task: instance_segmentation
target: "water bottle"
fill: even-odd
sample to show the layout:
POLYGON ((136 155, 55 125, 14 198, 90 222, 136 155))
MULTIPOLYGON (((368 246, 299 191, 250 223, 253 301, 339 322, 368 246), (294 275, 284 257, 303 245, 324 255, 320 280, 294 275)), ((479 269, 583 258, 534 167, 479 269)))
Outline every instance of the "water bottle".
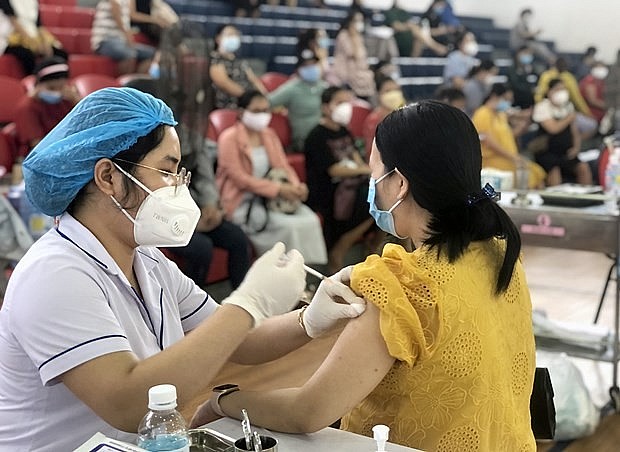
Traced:
POLYGON ((148 393, 149 401, 148 406, 149 410, 140 423, 138 430, 138 445, 147 451, 189 452, 189 438, 185 421, 181 414, 176 409, 177 401, 176 386, 168 384, 151 387, 148 393))

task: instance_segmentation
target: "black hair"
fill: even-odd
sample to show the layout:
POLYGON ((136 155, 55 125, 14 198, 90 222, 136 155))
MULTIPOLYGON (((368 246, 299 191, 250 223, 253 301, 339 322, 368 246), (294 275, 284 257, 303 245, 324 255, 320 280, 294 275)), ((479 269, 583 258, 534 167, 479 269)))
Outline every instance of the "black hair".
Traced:
POLYGON ((341 91, 346 91, 346 88, 337 86, 330 86, 324 90, 321 96, 321 103, 324 105, 328 104, 332 101, 336 94, 337 93, 341 91))
POLYGON ((449 103, 453 102, 457 100, 461 100, 465 99, 465 93, 460 89, 452 87, 443 87, 437 91, 436 96, 437 100, 445 103, 449 103))
POLYGON ((69 77, 68 63, 67 60, 58 56, 53 56, 45 59, 38 63, 34 70, 34 75, 35 73, 37 83, 54 80, 61 79, 68 79, 69 77), (67 65, 67 69, 62 71, 58 71, 51 74, 40 76, 39 72, 48 67, 57 65, 67 65))
POLYGON ((303 50, 307 49, 311 49, 311 43, 317 40, 318 30, 317 28, 312 28, 303 30, 299 33, 296 46, 296 51, 299 55, 303 50))
POLYGON ((559 78, 553 78, 555 79, 551 79, 548 84, 546 94, 545 92, 545 97, 547 97, 548 92, 557 85, 564 82, 559 78))
POLYGON ((533 10, 530 8, 524 8, 520 13, 520 17, 522 17, 527 14, 533 14, 533 10))
POLYGON ((365 20, 364 14, 362 11, 352 8, 348 13, 341 23, 340 26, 339 32, 343 30, 348 30, 355 17, 357 14, 361 14, 364 18, 365 20))
POLYGON ((438 253, 446 253, 450 262, 456 261, 473 241, 488 240, 498 236, 506 243, 502 258, 498 255, 498 272, 495 291, 498 295, 508 288, 521 246, 519 232, 504 210, 493 201, 485 197, 472 205, 468 205, 468 196, 481 193, 481 151, 478 133, 467 115, 460 110, 443 103, 431 100, 424 100, 392 112, 378 125, 376 132, 376 145, 387 172, 396 168, 409 181, 410 193, 416 203, 429 212, 431 216, 424 244, 438 249, 438 253))
POLYGON ((266 97, 261 92, 255 89, 246 90, 237 100, 237 106, 242 109, 246 109, 250 104, 255 97, 266 97))
MULTIPOLYGON (((131 146, 115 155, 111 160, 129 174, 134 175, 137 169, 137 165, 131 164, 141 162, 146 156, 150 152, 163 141, 167 127, 169 127, 165 124, 161 124, 147 134, 141 137, 131 146)), ((138 198, 135 196, 134 185, 126 176, 123 180, 123 187, 126 194, 123 198, 117 201, 126 208, 135 208, 137 204, 132 207, 125 206, 132 198, 138 203, 138 198)), ((88 192, 90 184, 86 184, 71 202, 67 208, 67 212, 71 214, 82 205, 88 192)))
POLYGON ((501 83, 494 83, 491 88, 488 95, 487 95, 483 101, 483 105, 484 104, 493 96, 502 96, 508 92, 512 90, 510 88, 507 84, 501 83))
POLYGON ((480 63, 472 68, 469 72, 468 77, 472 77, 482 71, 489 71, 496 67, 496 65, 494 61, 490 59, 485 59, 481 61, 480 62, 480 63))
POLYGON ((556 69, 560 72, 568 71, 568 62, 566 58, 562 57, 558 57, 556 60, 554 65, 556 69))
POLYGON ((464 40, 464 39, 472 32, 466 29, 458 33, 456 37, 455 38, 455 44, 456 48, 459 48, 464 40))
POLYGON ((379 72, 375 74, 375 82, 377 94, 380 91, 384 84, 390 82, 398 84, 394 79, 379 72))
POLYGON ((214 37, 214 41, 215 51, 219 50, 219 44, 216 39, 217 38, 221 35, 225 28, 230 27, 237 29, 234 24, 230 23, 225 23, 227 24, 222 24, 217 27, 215 31, 214 37))

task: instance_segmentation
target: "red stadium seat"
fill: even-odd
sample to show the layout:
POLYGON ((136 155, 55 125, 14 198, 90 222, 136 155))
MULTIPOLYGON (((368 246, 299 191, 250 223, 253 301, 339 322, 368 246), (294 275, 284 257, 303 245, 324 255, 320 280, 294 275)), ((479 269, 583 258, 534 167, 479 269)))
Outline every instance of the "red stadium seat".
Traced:
POLYGON ((0 75, 9 77, 17 79, 22 79, 25 75, 23 68, 19 61, 15 56, 8 54, 0 55, 0 75))
POLYGON ((355 100, 352 102, 353 106, 353 113, 348 128, 352 135, 356 138, 363 138, 363 125, 366 118, 372 111, 370 104, 365 101, 359 100, 355 100))
POLYGON ((90 41, 91 35, 91 29, 87 28, 74 28, 54 27, 50 27, 49 30, 61 43, 63 47, 70 55, 83 54, 92 54, 90 41))
POLYGON ((60 6, 76 6, 77 2, 77 0, 40 0, 39 3, 42 4, 60 6))
POLYGON ((4 167, 7 172, 11 172, 14 161, 18 151, 17 136, 15 123, 9 123, 0 129, 0 166, 4 167))
POLYGON ((58 26, 65 28, 74 28, 91 29, 94 21, 95 9, 91 8, 79 7, 75 6, 73 7, 63 7, 59 25, 58 26))
POLYGON ((301 153, 295 153, 291 154, 287 154, 287 158, 288 162, 293 168, 296 172, 301 182, 306 182, 305 154, 301 153))
POLYGON ((60 27, 63 8, 62 6, 53 5, 45 4, 41 4, 39 7, 40 20, 42 25, 47 28, 60 27))
POLYGON ((238 111, 233 109, 216 109, 211 112, 208 117, 207 138, 217 141, 221 133, 230 126, 234 125, 238 117, 238 111))
POLYGON ((286 150, 290 146, 292 141, 291 134, 291 129, 289 121, 288 116, 280 113, 273 113, 271 121, 269 125, 275 132, 278 136, 283 146, 286 150))
POLYGON ((100 55, 84 55, 72 55, 69 56, 69 72, 71 77, 75 77, 84 74, 98 74, 107 75, 111 77, 116 77, 118 73, 117 63, 113 60, 111 58, 100 55))
POLYGON ((84 97, 93 92, 106 87, 119 87, 120 85, 116 78, 100 74, 83 74, 72 78, 72 82, 82 97, 84 97))
POLYGON ((261 81, 267 90, 267 91, 271 92, 275 90, 289 79, 289 76, 285 74, 276 72, 268 72, 259 77, 261 81))
MULTIPOLYGON (((209 284, 214 283, 228 279, 228 252, 224 249, 215 247, 213 250, 213 256, 206 279, 205 284, 209 284)), ((185 263, 184 259, 174 253, 174 249, 165 248, 160 249, 168 258, 176 263, 179 268, 183 271, 185 267, 185 263)))
POLYGON ((15 78, 4 76, 0 76, 0 99, 3 99, 0 103, 0 124, 6 124, 14 121, 16 108, 23 96, 26 95, 26 91, 21 82, 22 81, 15 78))

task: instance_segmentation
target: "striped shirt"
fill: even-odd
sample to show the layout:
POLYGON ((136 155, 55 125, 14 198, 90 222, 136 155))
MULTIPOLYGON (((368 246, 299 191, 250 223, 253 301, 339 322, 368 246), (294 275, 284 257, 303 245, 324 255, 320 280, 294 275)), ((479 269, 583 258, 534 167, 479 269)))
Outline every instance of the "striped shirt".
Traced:
POLYGON ((92 50, 96 51, 102 41, 112 39, 118 39, 125 40, 125 35, 124 30, 130 30, 130 0, 100 0, 97 6, 92 28, 91 45, 92 50), (112 2, 119 4, 121 8, 121 13, 123 29, 120 29, 112 14, 112 2))

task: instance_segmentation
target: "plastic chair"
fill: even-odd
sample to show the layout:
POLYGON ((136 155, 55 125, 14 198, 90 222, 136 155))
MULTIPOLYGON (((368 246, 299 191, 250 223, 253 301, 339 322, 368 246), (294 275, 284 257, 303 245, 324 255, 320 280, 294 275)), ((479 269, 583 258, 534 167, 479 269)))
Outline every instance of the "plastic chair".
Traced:
POLYGON ((291 128, 289 123, 288 116, 281 113, 273 113, 271 123, 270 121, 269 127, 273 129, 278 136, 284 149, 290 148, 292 141, 291 135, 292 133, 291 128))
POLYGON ((76 6, 72 7, 66 6, 61 8, 61 14, 60 21, 58 26, 61 27, 70 28, 91 29, 93 24, 95 12, 95 8, 89 8, 76 6))
POLYGON ((305 158, 305 154, 301 153, 295 153, 291 154, 287 154, 287 161, 295 171, 299 177, 300 181, 305 183, 307 179, 306 174, 305 158))
POLYGON ((41 24, 47 28, 54 27, 59 27, 61 23, 61 19, 63 12, 63 7, 55 5, 47 4, 41 4, 39 7, 39 12, 41 24))
POLYGON ((353 103, 353 111, 351 119, 348 128, 352 135, 356 138, 363 138, 363 125, 366 118, 372 111, 370 106, 367 102, 359 100, 355 100, 353 103))
POLYGON ((261 81, 267 90, 267 91, 271 92, 275 90, 289 79, 289 76, 285 74, 277 72, 268 72, 259 77, 261 81))
POLYGON ((211 112, 208 117, 207 138, 212 140, 217 141, 221 133, 228 128, 236 123, 238 116, 237 110, 229 109, 216 109, 211 112))
POLYGON ((88 55, 84 54, 78 55, 71 54, 69 57, 69 72, 71 77, 74 77, 85 74, 98 74, 107 75, 113 78, 118 75, 117 63, 110 58, 100 55, 88 55))
POLYGON ((27 93, 20 80, 15 78, 4 76, 0 76, 0 99, 3 99, 0 103, 0 124, 5 124, 14 121, 15 117, 16 108, 21 99, 27 93))
POLYGON ((72 79, 73 83, 81 96, 84 97, 93 92, 106 87, 121 87, 116 78, 100 74, 82 74, 72 79))

